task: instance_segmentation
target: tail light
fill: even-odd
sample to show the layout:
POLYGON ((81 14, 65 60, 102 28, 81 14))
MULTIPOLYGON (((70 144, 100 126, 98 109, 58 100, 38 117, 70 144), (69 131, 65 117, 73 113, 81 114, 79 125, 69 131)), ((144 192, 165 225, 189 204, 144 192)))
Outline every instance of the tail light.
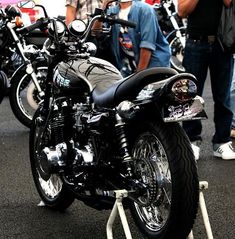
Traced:
POLYGON ((187 102, 193 99, 197 94, 197 90, 196 79, 193 75, 185 73, 173 77, 176 79, 171 80, 167 85, 166 87, 167 95, 171 100, 182 103, 187 102))

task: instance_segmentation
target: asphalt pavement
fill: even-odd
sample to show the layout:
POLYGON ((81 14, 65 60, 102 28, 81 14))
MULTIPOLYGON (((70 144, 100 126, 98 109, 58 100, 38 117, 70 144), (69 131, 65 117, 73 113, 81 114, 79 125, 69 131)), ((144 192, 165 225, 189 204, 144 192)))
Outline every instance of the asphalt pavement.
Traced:
MULTIPOLYGON (((65 213, 51 211, 43 207, 38 206, 40 199, 35 188, 30 170, 28 140, 29 130, 20 124, 14 116, 11 110, 8 99, 6 97, 0 107, 0 210, 0 239, 48 239, 106 239, 106 224, 111 211, 97 211, 86 206, 81 202, 75 201, 69 209, 65 213)), ((231 161, 224 161, 212 156, 211 138, 214 130, 213 119, 213 109, 212 98, 210 92, 210 86, 207 82, 206 90, 204 96, 206 109, 208 116, 208 120, 203 121, 203 143, 201 146, 201 157, 198 163, 198 169, 200 180, 208 181, 209 187, 204 193, 205 198, 210 221, 214 237, 214 239, 235 239, 235 160, 231 161)), ((195 239, 207 239, 206 234, 201 215, 200 209, 193 230, 195 239)), ((114 238, 117 239, 125 238, 119 218, 115 220, 114 234, 114 238)), ((140 239, 141 237, 136 228, 128 212, 127 213, 133 239, 140 239)))

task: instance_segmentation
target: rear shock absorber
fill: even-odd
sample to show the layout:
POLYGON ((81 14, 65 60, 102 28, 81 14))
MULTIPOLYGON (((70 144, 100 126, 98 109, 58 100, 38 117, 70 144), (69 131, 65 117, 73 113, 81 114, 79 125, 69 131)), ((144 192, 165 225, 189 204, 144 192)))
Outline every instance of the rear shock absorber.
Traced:
POLYGON ((131 170, 132 172, 131 167, 132 157, 130 156, 128 148, 128 143, 125 131, 125 123, 122 119, 117 113, 116 115, 116 120, 117 122, 115 126, 117 136, 118 144, 119 142, 119 147, 123 162, 126 165, 127 175, 131 176, 132 175, 131 170))

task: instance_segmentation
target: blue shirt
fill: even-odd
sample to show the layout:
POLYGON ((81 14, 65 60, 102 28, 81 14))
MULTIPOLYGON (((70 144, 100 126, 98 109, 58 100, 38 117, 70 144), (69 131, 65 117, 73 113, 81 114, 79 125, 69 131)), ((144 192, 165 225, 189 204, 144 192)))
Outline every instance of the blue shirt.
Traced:
MULTIPOLYGON (((128 28, 128 32, 132 42, 135 59, 136 64, 138 64, 140 55, 140 48, 144 48, 151 49, 152 53, 148 68, 153 67, 166 67, 170 66, 170 58, 171 54, 169 45, 162 33, 159 26, 156 15, 153 8, 149 5, 143 2, 139 1, 133 1, 130 11, 128 15, 128 20, 136 23, 136 28, 128 28)), ((112 27, 112 37, 111 44, 114 56, 117 63, 117 68, 122 69, 121 62, 119 43, 119 39, 120 25, 115 23, 112 27)), ((110 8, 108 13, 114 14, 118 14, 120 9, 121 8, 117 5, 110 8)))

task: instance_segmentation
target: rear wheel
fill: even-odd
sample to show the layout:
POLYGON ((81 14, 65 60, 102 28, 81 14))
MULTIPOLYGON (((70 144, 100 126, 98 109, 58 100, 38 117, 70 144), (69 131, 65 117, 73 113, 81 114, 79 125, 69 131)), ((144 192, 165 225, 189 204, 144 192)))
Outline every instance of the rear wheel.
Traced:
POLYGON ((141 232, 148 238, 168 239, 177 238, 177 239, 186 238, 193 226, 194 220, 196 216, 198 204, 199 190, 199 184, 197 174, 197 170, 192 150, 188 139, 179 125, 174 123, 164 124, 159 122, 153 123, 143 124, 142 130, 137 133, 131 132, 134 136, 132 144, 132 152, 135 159, 135 169, 140 181, 147 185, 148 190, 145 194, 140 196, 137 201, 131 203, 131 211, 134 219, 141 232))
POLYGON ((45 156, 42 150, 46 148, 45 147, 49 146, 50 142, 50 130, 49 126, 45 126, 45 123, 41 120, 40 113, 40 109, 38 109, 35 114, 32 124, 30 132, 30 160, 32 173, 35 184, 38 192, 45 205, 52 209, 59 210, 63 210, 69 207, 73 203, 74 199, 73 193, 69 190, 61 179, 60 174, 51 174, 44 169, 43 161, 45 164, 45 156))

